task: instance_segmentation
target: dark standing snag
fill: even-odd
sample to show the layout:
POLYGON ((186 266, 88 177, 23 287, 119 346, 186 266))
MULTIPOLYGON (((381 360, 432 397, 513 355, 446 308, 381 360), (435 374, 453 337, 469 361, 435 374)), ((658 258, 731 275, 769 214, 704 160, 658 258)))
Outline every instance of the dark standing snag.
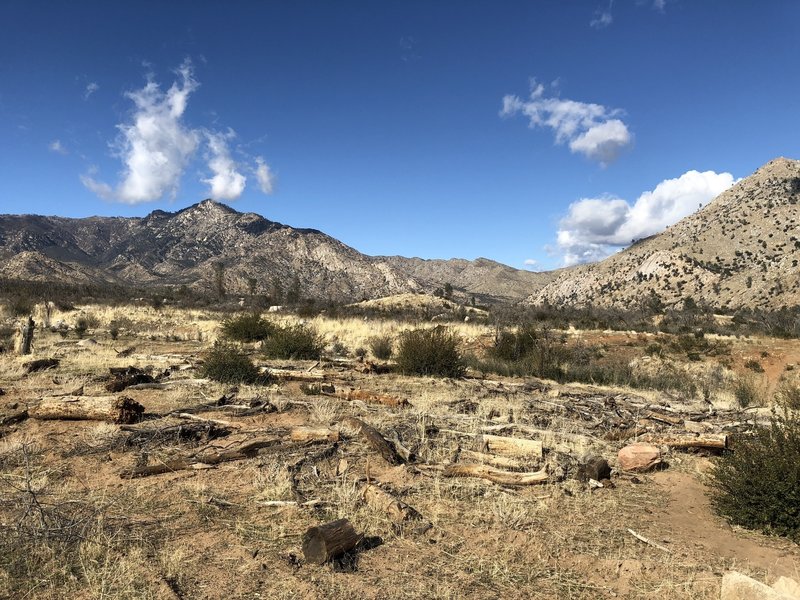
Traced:
POLYGON ((375 450, 388 462, 393 465, 398 465, 403 464, 403 460, 392 445, 374 428, 361 420, 354 417, 348 417, 342 420, 342 424, 363 436, 371 447, 375 450))
POLYGON ((30 354, 35 328, 35 321, 29 316, 26 324, 22 326, 21 331, 22 339, 20 349, 20 354, 25 355, 30 354))
POLYGON ((339 519, 329 523, 309 528, 303 536, 302 547, 303 553, 307 562, 320 565, 355 548, 363 536, 357 533, 350 522, 346 519, 339 519))

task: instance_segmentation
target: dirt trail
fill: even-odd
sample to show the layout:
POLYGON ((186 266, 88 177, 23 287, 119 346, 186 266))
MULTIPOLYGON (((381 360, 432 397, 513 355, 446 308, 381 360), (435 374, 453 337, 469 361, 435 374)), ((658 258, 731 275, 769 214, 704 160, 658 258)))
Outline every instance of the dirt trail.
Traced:
POLYGON ((732 568, 755 569, 766 572, 771 580, 781 575, 796 578, 800 575, 800 547, 788 542, 733 528, 712 512, 707 494, 707 488, 694 476, 687 473, 664 471, 653 475, 653 482, 669 496, 669 503, 665 509, 654 514, 653 531, 670 542, 669 546, 676 552, 693 554, 698 552, 732 561, 732 568))

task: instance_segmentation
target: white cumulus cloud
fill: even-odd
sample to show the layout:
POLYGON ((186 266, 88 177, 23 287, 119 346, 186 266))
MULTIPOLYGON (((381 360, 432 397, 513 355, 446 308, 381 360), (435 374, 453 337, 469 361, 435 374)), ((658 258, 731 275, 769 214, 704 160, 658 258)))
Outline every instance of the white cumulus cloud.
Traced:
POLYGON ((734 184, 734 178, 730 173, 702 172, 691 170, 676 178, 662 181, 653 190, 642 193, 633 204, 612 196, 582 199, 570 205, 567 215, 561 220, 557 236, 558 249, 562 253, 565 266, 600 260, 636 240, 658 233, 695 211, 734 184))
POLYGON ((201 180, 210 186, 210 196, 216 200, 235 200, 243 193, 246 183, 246 178, 238 169, 238 165, 231 157, 227 141, 235 136, 234 131, 230 130, 226 134, 220 133, 206 132, 209 156, 208 166, 213 174, 211 178, 201 180))
POLYGON ((200 138, 198 131, 188 128, 182 121, 190 95, 198 88, 191 65, 187 60, 177 71, 179 77, 165 93, 151 77, 143 88, 126 93, 126 97, 134 103, 135 108, 130 122, 117 125, 120 135, 116 144, 118 153, 124 165, 121 182, 114 188, 96 180, 89 174, 80 177, 86 187, 105 198, 132 204, 156 200, 168 195, 171 199, 176 196, 182 174, 198 146, 200 138))
POLYGON ((621 119, 623 111, 606 107, 600 104, 579 102, 554 96, 550 97, 546 96, 544 86, 534 81, 530 95, 524 100, 515 95, 508 95, 503 98, 503 106, 499 114, 505 117, 521 114, 528 118, 530 128, 545 127, 552 129, 558 144, 568 143, 570 150, 574 153, 579 153, 606 166, 616 160, 623 151, 633 144, 633 136, 627 126, 621 119))
POLYGON ((263 157, 259 156, 255 158, 256 164, 255 173, 260 189, 263 193, 268 195, 272 193, 274 188, 274 175, 271 169, 263 157))

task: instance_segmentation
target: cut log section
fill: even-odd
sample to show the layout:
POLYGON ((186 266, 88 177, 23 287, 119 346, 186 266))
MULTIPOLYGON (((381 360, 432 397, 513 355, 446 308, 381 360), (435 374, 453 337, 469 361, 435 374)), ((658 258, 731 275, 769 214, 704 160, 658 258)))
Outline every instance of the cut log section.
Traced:
POLYGON ((484 434, 478 437, 479 448, 489 453, 510 457, 524 457, 541 459, 543 455, 543 449, 541 440, 533 440, 484 434))
POLYGON ((307 562, 320 565, 355 548, 363 536, 357 533, 350 522, 346 519, 341 519, 325 524, 309 528, 303 536, 302 545, 303 554, 307 562))
POLYGON ((404 462, 395 449, 376 429, 363 421, 354 417, 347 417, 340 422, 343 426, 354 431, 364 437, 368 444, 384 458, 388 462, 393 465, 398 465, 404 462))
POLYGON ((109 396, 62 396, 60 397, 43 397, 38 406, 29 409, 30 417, 43 420, 95 420, 123 424, 133 423, 139 420, 144 412, 144 407, 133 399, 125 397, 109 396))
POLYGON ((723 450, 727 448, 727 435, 707 433, 703 434, 689 434, 677 434, 661 435, 647 434, 637 437, 638 441, 679 449, 698 448, 718 450, 723 450))
POLYGON ((381 512, 386 514, 390 520, 399 525, 403 525, 411 521, 417 521, 419 526, 415 528, 417 533, 422 533, 428 530, 432 525, 428 522, 423 520, 421 514, 415 509, 376 485, 368 484, 363 488, 362 496, 367 505, 377 512, 381 512))
POLYGON ((548 476, 545 468, 539 471, 523 473, 505 471, 481 464, 452 464, 445 467, 443 472, 443 476, 448 477, 468 477, 481 478, 501 485, 518 486, 541 484, 548 482, 548 476))

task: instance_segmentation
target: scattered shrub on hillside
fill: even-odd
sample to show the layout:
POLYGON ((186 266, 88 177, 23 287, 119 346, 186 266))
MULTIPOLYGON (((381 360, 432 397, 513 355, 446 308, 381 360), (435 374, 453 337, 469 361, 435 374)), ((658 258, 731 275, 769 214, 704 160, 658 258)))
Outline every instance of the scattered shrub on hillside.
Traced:
POLYGON ((740 436, 735 438, 731 452, 724 454, 712 471, 713 504, 717 512, 734 524, 772 534, 785 536, 800 542, 800 416, 787 411, 774 414, 769 426, 758 426, 752 436, 740 436))
POLYGON ((10 326, 0 326, 0 353, 9 352, 13 350, 14 342, 14 336, 16 332, 15 328, 10 326))
POLYGON ((273 332, 262 342, 262 350, 265 356, 269 358, 294 359, 318 359, 324 346, 323 342, 314 329, 301 325, 292 326, 275 326, 273 332))
POLYGON ((745 362, 744 366, 749 369, 756 373, 763 373, 764 369, 762 366, 757 360, 752 359, 745 362))
POLYGON ((246 342, 263 341, 275 331, 275 326, 271 323, 262 318, 260 314, 254 313, 249 313, 236 316, 223 322, 221 326, 223 335, 228 339, 240 342, 246 342))
POLYGON ((357 358, 362 359, 366 356, 367 352, 366 348, 360 346, 354 350, 354 354, 357 358))
POLYGON ((524 375, 530 375, 549 379, 562 380, 564 373, 564 365, 568 360, 570 353, 566 346, 566 339, 564 335, 546 327, 538 327, 532 323, 519 326, 516 332, 508 331, 499 332, 496 337, 494 346, 488 351, 489 357, 513 365, 512 370, 524 375))
POLYGON ((75 332, 78 337, 82 339, 89 327, 89 322, 87 318, 82 316, 77 319, 74 328, 75 332))
POLYGON ((757 384, 752 377, 738 377, 733 384, 733 392, 735 398, 741 409, 747 408, 753 406, 761 405, 761 400, 757 384))
POLYGON ((464 371, 464 362, 458 349, 459 341, 458 337, 441 326, 430 329, 421 329, 406 331, 401 334, 396 358, 400 372, 408 374, 427 376, 460 377, 464 371))
POLYGON ((243 383, 247 384, 266 383, 268 376, 260 374, 257 368, 246 354, 231 344, 216 342, 213 347, 206 354, 202 370, 203 376, 222 383, 243 383))
POLYGON ((776 393, 775 398, 777 403, 781 408, 791 410, 800 410, 800 385, 783 381, 776 393))
POLYGON ((376 358, 382 360, 388 360, 393 355, 393 340, 391 336, 387 334, 373 337, 368 340, 369 345, 373 355, 376 358))

